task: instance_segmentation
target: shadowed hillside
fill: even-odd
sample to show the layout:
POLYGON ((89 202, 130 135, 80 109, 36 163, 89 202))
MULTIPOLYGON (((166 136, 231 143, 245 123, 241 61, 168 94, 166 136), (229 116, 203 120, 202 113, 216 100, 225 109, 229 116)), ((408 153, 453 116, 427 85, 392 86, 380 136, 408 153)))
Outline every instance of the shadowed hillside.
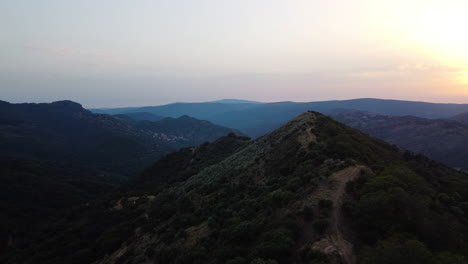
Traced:
POLYGON ((452 167, 468 170, 468 124, 451 120, 435 119, 427 119, 410 116, 388 116, 351 110, 330 115, 338 121, 360 130, 372 136, 379 138, 404 149, 419 153, 452 167))
POLYGON ((74 165, 48 162, 43 162, 14 158, 0 157, 0 164, 0 210, 2 214, 0 221, 0 255, 10 248, 17 247, 35 235, 50 222, 62 218, 64 211, 91 201, 117 188, 120 179, 114 175, 74 165))
POLYGON ((232 136, 195 148, 184 149, 164 157, 118 193, 76 213, 76 219, 53 233, 44 233, 41 239, 8 257, 10 263, 176 263, 365 263, 466 263, 467 250, 468 176, 423 157, 410 154, 344 125, 316 112, 307 112, 295 118, 280 128, 254 141, 232 136))
POLYGON ((451 118, 454 120, 465 122, 467 122, 468 124, 468 112, 464 112, 466 113, 462 113, 457 115, 451 118))
POLYGON ((178 118, 165 118, 157 122, 143 121, 138 122, 133 125, 137 129, 151 132, 153 137, 170 142, 179 147, 196 146, 203 142, 212 141, 218 138, 226 135, 230 133, 234 133, 238 135, 243 135, 238 131, 213 124, 208 121, 200 120, 186 116, 182 116, 178 118))
POLYGON ((116 114, 117 117, 130 119, 138 121, 146 120, 147 121, 158 121, 164 119, 164 118, 165 117, 154 114, 146 112, 133 112, 129 113, 117 115, 116 114))
POLYGON ((137 171, 143 166, 165 154, 175 149, 165 142, 155 140, 143 132, 133 128, 126 122, 107 115, 94 114, 82 108, 79 104, 69 101, 61 101, 48 104, 10 104, 3 101, 0 105, 0 154, 4 155, 46 160, 52 160, 84 164, 98 168, 128 175, 137 171))
POLYGON ((138 121, 144 118, 159 119, 152 114, 131 113, 127 116, 116 117, 104 114, 94 114, 82 108, 79 104, 69 101, 61 101, 48 104, 12 104, 5 102, 0 102, 0 151, 1 155, 80 164, 125 175, 131 175, 138 172, 162 156, 185 146, 197 145, 237 131, 212 124, 208 122, 186 117, 176 119, 168 118, 157 121, 138 121))

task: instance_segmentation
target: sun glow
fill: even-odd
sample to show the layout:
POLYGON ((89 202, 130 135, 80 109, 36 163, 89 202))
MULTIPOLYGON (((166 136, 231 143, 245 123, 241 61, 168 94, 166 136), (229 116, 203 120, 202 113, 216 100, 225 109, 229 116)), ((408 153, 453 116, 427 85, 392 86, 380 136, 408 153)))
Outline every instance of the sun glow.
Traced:
MULTIPOLYGON (((468 93, 468 39, 468 0, 396 0, 394 1, 372 1, 372 21, 375 32, 391 47, 395 54, 413 54, 413 56, 406 58, 409 63, 435 65, 427 68, 424 77, 427 85, 436 87, 444 94, 451 94, 464 95, 468 93)), ((417 71, 413 71, 408 74, 417 75, 417 71)))
POLYGON ((466 84, 468 84, 468 71, 466 71, 462 73, 460 79, 461 83, 466 84))
POLYGON ((412 1, 392 1, 383 5, 376 6, 380 12, 374 12, 376 15, 373 20, 379 20, 378 26, 380 31, 389 39, 415 51, 430 57, 442 63, 455 67, 468 67, 468 1, 464 0, 414 0, 412 1), (377 18, 377 14, 383 15, 377 18))

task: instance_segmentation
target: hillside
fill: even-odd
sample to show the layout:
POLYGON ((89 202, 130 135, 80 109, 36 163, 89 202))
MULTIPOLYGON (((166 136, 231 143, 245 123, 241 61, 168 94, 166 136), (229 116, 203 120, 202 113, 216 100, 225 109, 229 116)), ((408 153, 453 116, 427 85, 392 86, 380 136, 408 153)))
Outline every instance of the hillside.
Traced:
POLYGON ((451 118, 451 119, 459 121, 466 122, 468 123, 468 112, 464 112, 466 113, 462 113, 455 116, 451 118))
POLYGON ((34 236, 43 225, 54 219, 61 217, 62 212, 76 206, 92 201, 117 188, 119 181, 118 177, 90 169, 68 164, 50 163, 14 158, 0 157, 0 210, 2 214, 0 221, 0 255, 4 253, 7 249, 17 247, 34 236))
POLYGON ((165 117, 154 114, 146 112, 133 112, 129 113, 117 115, 115 116, 119 117, 124 118, 129 118, 138 121, 144 121, 142 120, 151 121, 158 121, 164 119, 164 118, 165 117))
POLYGON ((468 230, 466 215, 468 211, 468 175, 455 171, 421 156, 415 156, 339 123, 317 112, 307 112, 295 118, 280 128, 255 140, 232 136, 195 148, 185 149, 167 156, 157 162, 132 183, 112 196, 76 213, 74 221, 56 230, 44 233, 41 239, 7 257, 7 263, 243 263, 249 264, 272 263, 435 263, 439 264, 466 263, 468 230))
POLYGON ((304 103, 290 102, 264 103, 257 104, 253 103, 233 103, 229 104, 217 103, 180 103, 158 106, 152 106, 137 108, 108 109, 92 110, 108 113, 125 113, 145 111, 164 116, 173 117, 178 117, 184 115, 188 115, 200 119, 207 120, 216 124, 240 130, 247 135, 253 137, 259 137, 277 128, 292 118, 308 110, 312 110, 327 114, 333 113, 337 109, 350 109, 371 112, 386 115, 401 116, 410 115, 425 118, 449 118, 458 114, 468 111, 468 104, 443 104, 420 102, 393 100, 373 99, 356 99, 352 100, 308 102, 304 103))
POLYGON ((468 170, 468 138, 468 124, 450 120, 436 119, 427 119, 410 116, 388 116, 351 110, 333 114, 331 115, 334 119, 364 132, 374 137, 379 138, 404 149, 419 153, 452 167, 468 170))
POLYGON ((104 170, 108 170, 128 175, 134 173, 161 156, 176 149, 161 141, 157 141, 141 131, 134 129, 125 122, 107 115, 93 114, 78 104, 70 101, 61 101, 48 104, 10 104, 3 101, 0 105, 0 155, 11 156, 83 164, 104 170))
MULTIPOLYGON (((94 114, 76 103, 69 101, 61 101, 48 104, 12 104, 5 102, 0 102, 0 155, 80 164, 126 175, 132 175, 138 172, 162 156, 185 146, 198 145, 206 141, 212 141, 219 137, 236 131, 212 124, 208 122, 186 117, 175 119, 168 118, 160 121, 137 121, 142 118, 143 113, 132 113, 127 116, 116 117, 104 114, 94 114)), ((158 117, 152 114, 143 114, 147 119, 149 115, 154 119, 158 117)))
POLYGON ((151 132, 153 137, 170 142, 179 147, 195 146, 208 141, 212 141, 218 138, 226 135, 230 133, 234 133, 238 135, 243 134, 238 131, 217 125, 205 120, 200 120, 187 116, 182 116, 178 118, 165 118, 157 122, 141 121, 134 124, 134 127, 140 130, 151 132))

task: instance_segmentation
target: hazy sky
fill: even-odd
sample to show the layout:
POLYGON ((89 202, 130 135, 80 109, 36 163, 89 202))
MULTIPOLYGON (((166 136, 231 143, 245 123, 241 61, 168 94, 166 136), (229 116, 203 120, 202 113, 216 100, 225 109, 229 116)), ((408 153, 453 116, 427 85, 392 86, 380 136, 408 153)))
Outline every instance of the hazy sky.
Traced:
POLYGON ((235 98, 265 101, 308 101, 370 97, 468 103, 468 0, 462 0, 185 0, 0 0, 0 99, 15 102, 44 102, 65 99, 75 100, 89 107, 154 105, 178 101, 204 101, 225 98, 235 98))

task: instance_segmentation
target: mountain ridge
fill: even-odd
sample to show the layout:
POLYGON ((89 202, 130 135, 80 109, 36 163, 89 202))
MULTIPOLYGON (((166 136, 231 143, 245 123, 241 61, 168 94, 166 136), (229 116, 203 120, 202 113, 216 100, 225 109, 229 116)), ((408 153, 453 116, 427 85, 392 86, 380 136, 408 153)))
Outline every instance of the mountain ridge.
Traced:
POLYGON ((182 103, 132 109, 114 109, 108 110, 115 112, 142 111, 146 111, 165 116, 177 117, 183 115, 189 115, 193 117, 210 121, 216 124, 237 129, 249 136, 254 137, 258 137, 277 128, 292 118, 308 110, 312 110, 327 114, 331 113, 336 109, 352 109, 390 115, 412 115, 425 118, 449 118, 458 114, 468 111, 468 104, 454 104, 434 103, 394 100, 365 98, 363 99, 340 100, 309 102, 286 102, 251 104, 187 103, 182 103))
POLYGON ((457 120, 443 119, 427 119, 411 116, 388 116, 354 110, 342 111, 329 115, 336 120, 343 123, 360 130, 370 135, 381 139, 405 149, 428 156, 428 157, 441 162, 454 168, 468 170, 468 153, 465 147, 468 145, 468 125, 457 120))
POLYGON ((0 106, 0 155, 74 163, 92 166, 101 170, 109 170, 128 176, 138 172, 162 156, 179 148, 214 140, 219 137, 237 131, 212 124, 208 122, 191 118, 184 118, 176 120, 140 121, 132 119, 116 117, 104 114, 95 114, 83 108, 80 104, 70 101, 59 101, 48 104, 11 104, 4 101, 0 106))
POLYGON ((468 176, 423 157, 406 152, 315 112, 307 112, 295 118, 280 128, 255 140, 227 137, 235 144, 222 150, 220 142, 194 148, 188 148, 162 158, 142 174, 142 183, 137 181, 127 189, 76 214, 76 219, 54 236, 44 235, 43 239, 33 243, 32 250, 27 248, 9 257, 11 263, 63 263, 72 259, 82 263, 268 263, 353 263, 357 260, 364 264, 383 263, 378 259, 385 255, 391 263, 403 263, 408 257, 404 252, 412 252, 411 256, 426 263, 446 264, 455 259, 465 261, 468 232, 464 205, 468 200, 468 176), (213 160, 219 150, 224 151, 219 160, 213 160), (84 234, 77 238, 76 233, 84 234))

